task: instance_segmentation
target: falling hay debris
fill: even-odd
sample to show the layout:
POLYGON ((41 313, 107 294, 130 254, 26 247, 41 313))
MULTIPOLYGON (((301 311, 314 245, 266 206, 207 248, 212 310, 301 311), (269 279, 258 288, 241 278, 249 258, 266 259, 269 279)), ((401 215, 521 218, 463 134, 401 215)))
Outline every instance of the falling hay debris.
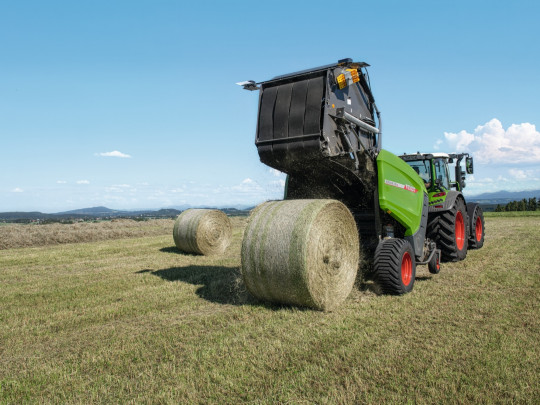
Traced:
POLYGON ((308 307, 328 311, 333 310, 346 299, 352 289, 355 280, 359 262, 359 239, 355 221, 347 207, 339 201, 323 199, 306 200, 271 201, 259 205, 251 214, 244 236, 241 253, 243 278, 247 288, 255 297, 267 301, 308 307))
POLYGON ((217 255, 222 254, 229 245, 231 240, 232 229, 230 220, 225 213, 219 210, 201 209, 188 209, 180 214, 175 221, 173 232, 173 236, 176 247, 180 250, 189 253, 194 253, 206 255, 217 255))

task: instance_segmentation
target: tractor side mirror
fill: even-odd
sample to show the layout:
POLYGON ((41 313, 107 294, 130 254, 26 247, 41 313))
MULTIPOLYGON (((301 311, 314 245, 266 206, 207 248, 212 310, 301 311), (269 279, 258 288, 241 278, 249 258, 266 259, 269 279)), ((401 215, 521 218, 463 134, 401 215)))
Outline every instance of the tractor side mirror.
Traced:
POLYGON ((469 174, 473 174, 474 169, 473 166, 473 158, 471 157, 466 157, 466 172, 469 174))

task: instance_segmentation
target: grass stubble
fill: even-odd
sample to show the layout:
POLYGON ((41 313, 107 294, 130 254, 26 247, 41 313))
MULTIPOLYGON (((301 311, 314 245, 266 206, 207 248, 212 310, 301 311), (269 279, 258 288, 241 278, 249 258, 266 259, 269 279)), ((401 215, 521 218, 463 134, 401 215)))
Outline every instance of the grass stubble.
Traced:
POLYGON ((486 218, 486 243, 480 251, 470 251, 465 262, 443 264, 440 275, 431 276, 423 266, 418 268, 414 292, 403 297, 377 296, 370 284, 359 284, 339 309, 329 313, 259 303, 246 292, 240 277, 240 248, 245 219, 233 218, 233 240, 223 256, 209 257, 178 253, 172 240, 172 224, 160 234, 77 243, 0 250, 0 403, 60 402, 255 403, 347 403, 356 402, 535 403, 539 397, 540 307, 540 217, 514 218, 496 216, 486 218))

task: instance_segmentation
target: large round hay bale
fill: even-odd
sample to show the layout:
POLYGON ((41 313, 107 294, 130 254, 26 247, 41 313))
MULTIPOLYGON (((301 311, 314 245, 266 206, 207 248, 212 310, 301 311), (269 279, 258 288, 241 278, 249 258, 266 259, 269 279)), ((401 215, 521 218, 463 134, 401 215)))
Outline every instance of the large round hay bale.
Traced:
POLYGON ((346 206, 339 201, 323 199, 299 200, 272 201, 261 204, 251 214, 244 236, 241 254, 243 279, 248 290, 257 298, 273 302, 314 308, 329 311, 334 309, 346 299, 354 284, 359 263, 359 239, 355 220, 346 206))
POLYGON ((188 209, 180 214, 175 221, 173 232, 173 237, 177 248, 182 251, 189 253, 194 253, 206 255, 217 255, 223 253, 230 243, 232 231, 230 220, 225 213, 219 210, 203 209, 188 209))

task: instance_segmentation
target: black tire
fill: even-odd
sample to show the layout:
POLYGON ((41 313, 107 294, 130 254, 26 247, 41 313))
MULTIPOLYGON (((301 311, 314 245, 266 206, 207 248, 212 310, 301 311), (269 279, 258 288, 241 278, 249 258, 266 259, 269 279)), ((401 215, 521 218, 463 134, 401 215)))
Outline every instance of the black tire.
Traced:
POLYGON ((428 263, 428 269, 431 274, 438 274, 440 271, 440 256, 438 252, 436 252, 428 263))
POLYGON ((375 279, 381 288, 384 294, 401 295, 410 292, 413 288, 415 279, 416 265, 413 249, 408 241, 401 239, 389 239, 381 241, 376 250, 374 263, 375 279))
POLYGON ((483 246, 484 242, 485 230, 485 224, 484 220, 483 211, 481 207, 478 204, 472 203, 467 204, 467 209, 470 222, 469 223, 470 232, 468 242, 468 249, 479 249, 483 246))
POLYGON ((428 238, 434 241, 442 254, 441 260, 453 262, 463 260, 467 256, 468 228, 467 222, 468 218, 465 204, 462 198, 458 198, 455 203, 452 209, 438 214, 431 214, 428 220, 428 238))

